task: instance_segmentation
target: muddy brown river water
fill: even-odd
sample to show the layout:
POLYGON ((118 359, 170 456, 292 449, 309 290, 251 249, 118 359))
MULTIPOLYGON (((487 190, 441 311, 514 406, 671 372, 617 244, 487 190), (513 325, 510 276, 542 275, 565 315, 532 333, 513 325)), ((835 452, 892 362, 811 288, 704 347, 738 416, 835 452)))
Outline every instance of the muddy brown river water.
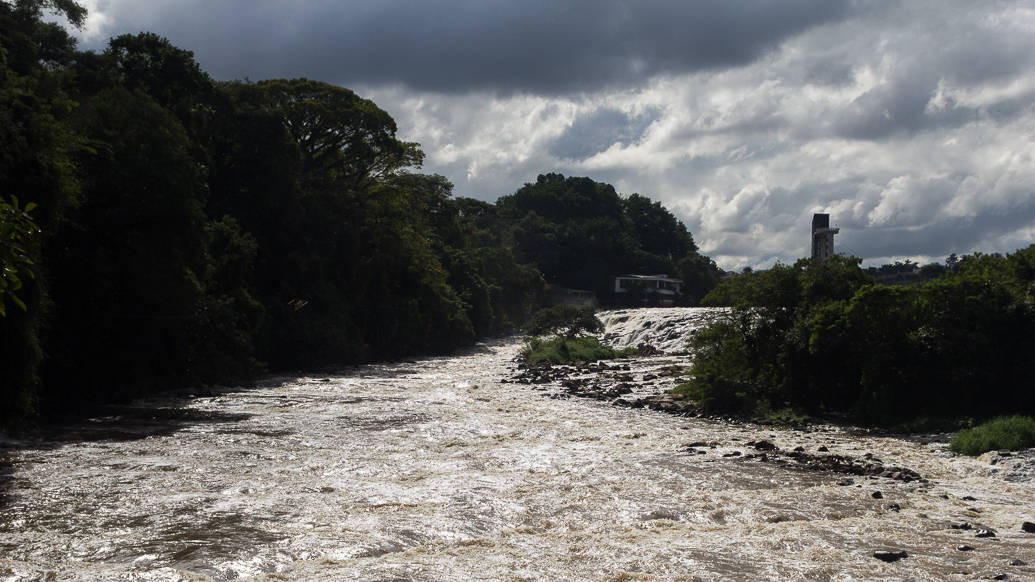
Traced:
MULTIPOLYGON (((1012 457, 972 459, 950 454, 943 435, 880 438, 828 426, 802 430, 716 422, 562 396, 558 386, 508 383, 519 340, 483 344, 466 354, 387 365, 371 365, 333 376, 274 379, 257 388, 220 390, 196 399, 169 397, 144 400, 30 441, 2 441, 0 451, 0 581, 57 580, 898 580, 1035 580, 1035 535, 1021 531, 1022 521, 1035 521, 1035 484, 1012 457), (921 473, 927 483, 805 470, 750 458, 747 443, 764 439, 778 446, 862 457, 865 453, 921 473), (888 564, 872 557, 877 550, 905 551, 906 558, 888 564), (976 537, 979 529, 993 529, 995 537, 976 537)), ((618 326, 649 320, 653 327, 700 319, 701 311, 656 310, 611 316, 611 340, 620 341, 618 326)), ((629 362, 637 378, 686 356, 663 355, 629 362)), ((643 384, 666 390, 665 378, 643 384)))

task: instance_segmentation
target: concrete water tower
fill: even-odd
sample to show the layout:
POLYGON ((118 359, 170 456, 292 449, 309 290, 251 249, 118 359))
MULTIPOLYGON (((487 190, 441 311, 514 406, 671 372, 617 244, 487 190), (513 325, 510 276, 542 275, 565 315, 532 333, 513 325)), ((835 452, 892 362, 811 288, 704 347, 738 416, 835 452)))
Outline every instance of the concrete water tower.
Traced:
POLYGON ((812 224, 812 259, 816 260, 825 261, 834 254, 834 235, 839 234, 839 228, 830 228, 829 218, 829 214, 823 214, 817 213, 813 215, 812 224))

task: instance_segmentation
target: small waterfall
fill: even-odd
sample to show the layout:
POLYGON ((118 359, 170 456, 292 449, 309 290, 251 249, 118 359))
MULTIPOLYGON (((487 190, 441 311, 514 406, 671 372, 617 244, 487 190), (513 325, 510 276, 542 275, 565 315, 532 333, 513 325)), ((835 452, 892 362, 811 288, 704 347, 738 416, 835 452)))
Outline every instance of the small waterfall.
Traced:
POLYGON ((596 315, 605 324, 605 330, 600 337, 601 341, 616 348, 635 347, 645 343, 667 354, 676 354, 686 351, 686 344, 693 333, 706 325, 726 310, 714 308, 640 308, 638 309, 623 309, 600 312, 596 315))

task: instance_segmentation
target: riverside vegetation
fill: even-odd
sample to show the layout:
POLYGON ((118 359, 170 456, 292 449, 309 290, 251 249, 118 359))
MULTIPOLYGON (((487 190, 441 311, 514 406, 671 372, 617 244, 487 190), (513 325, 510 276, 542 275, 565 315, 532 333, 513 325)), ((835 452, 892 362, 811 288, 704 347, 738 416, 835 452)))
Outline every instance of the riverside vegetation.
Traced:
POLYGON ((77 51, 75 40, 47 14, 54 11, 78 27, 87 13, 75 0, 0 0, 0 413, 0 430, 171 387, 247 381, 265 370, 296 370, 443 351, 520 326, 542 303, 547 284, 605 291, 609 276, 619 272, 667 272, 685 279, 695 299, 705 295, 721 274, 711 260, 699 254, 690 233, 667 209, 641 195, 619 196, 611 185, 548 173, 493 204, 452 196, 452 185, 442 176, 417 173, 424 155, 418 144, 398 140, 396 122, 375 104, 346 89, 307 79, 214 82, 189 52, 152 33, 117 36, 102 53, 77 51))
MULTIPOLYGON (((1005 414, 1035 415, 1035 361, 1030 356, 1035 348, 1035 244, 1005 256, 976 254, 959 258, 937 278, 907 287, 874 284, 856 258, 834 257, 825 263, 802 259, 793 265, 778 264, 769 270, 739 275, 721 283, 703 299, 706 304, 731 306, 729 314, 695 336, 690 347, 696 356, 690 379, 675 390, 710 412, 762 415, 785 412, 878 425, 916 426, 918 422, 981 420, 1005 414)), ((961 442, 978 440, 980 434, 1015 432, 1030 424, 1030 419, 992 425, 960 437, 961 442)))
POLYGON ((526 364, 534 366, 541 363, 563 364, 577 362, 588 362, 632 356, 639 352, 635 348, 615 349, 602 343, 596 338, 585 334, 602 332, 605 326, 594 314, 593 307, 580 307, 563 304, 540 310, 532 317, 526 329, 531 336, 521 351, 520 356, 526 364))

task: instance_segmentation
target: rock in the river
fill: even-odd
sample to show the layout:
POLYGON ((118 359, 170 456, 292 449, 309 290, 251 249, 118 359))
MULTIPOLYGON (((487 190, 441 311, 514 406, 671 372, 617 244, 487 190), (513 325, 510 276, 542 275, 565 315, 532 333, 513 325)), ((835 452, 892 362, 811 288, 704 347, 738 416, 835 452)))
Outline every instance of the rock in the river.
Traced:
POLYGON ((983 538, 987 538, 996 537, 996 533, 990 529, 982 529, 977 531, 974 537, 983 538))
POLYGON ((1028 564, 1022 560, 1018 559, 1013 559, 1015 560, 1011 561, 1010 565, 1015 566, 1025 566, 1028 564))
POLYGON ((969 551, 973 551, 975 549, 971 546, 967 545, 960 545, 955 548, 959 551, 965 552, 969 551))
POLYGON ((895 551, 874 551, 873 557, 885 562, 891 563, 908 557, 907 553, 904 551, 893 552, 895 551))
POLYGON ((1024 521, 1021 526, 1022 531, 1029 533, 1035 533, 1035 523, 1024 521))
POLYGON ((870 496, 874 499, 883 499, 883 495, 881 491, 874 491, 870 496))
POLYGON ((765 440, 754 442, 748 442, 746 446, 753 446, 756 450, 765 451, 770 451, 777 450, 780 448, 772 442, 765 440))

